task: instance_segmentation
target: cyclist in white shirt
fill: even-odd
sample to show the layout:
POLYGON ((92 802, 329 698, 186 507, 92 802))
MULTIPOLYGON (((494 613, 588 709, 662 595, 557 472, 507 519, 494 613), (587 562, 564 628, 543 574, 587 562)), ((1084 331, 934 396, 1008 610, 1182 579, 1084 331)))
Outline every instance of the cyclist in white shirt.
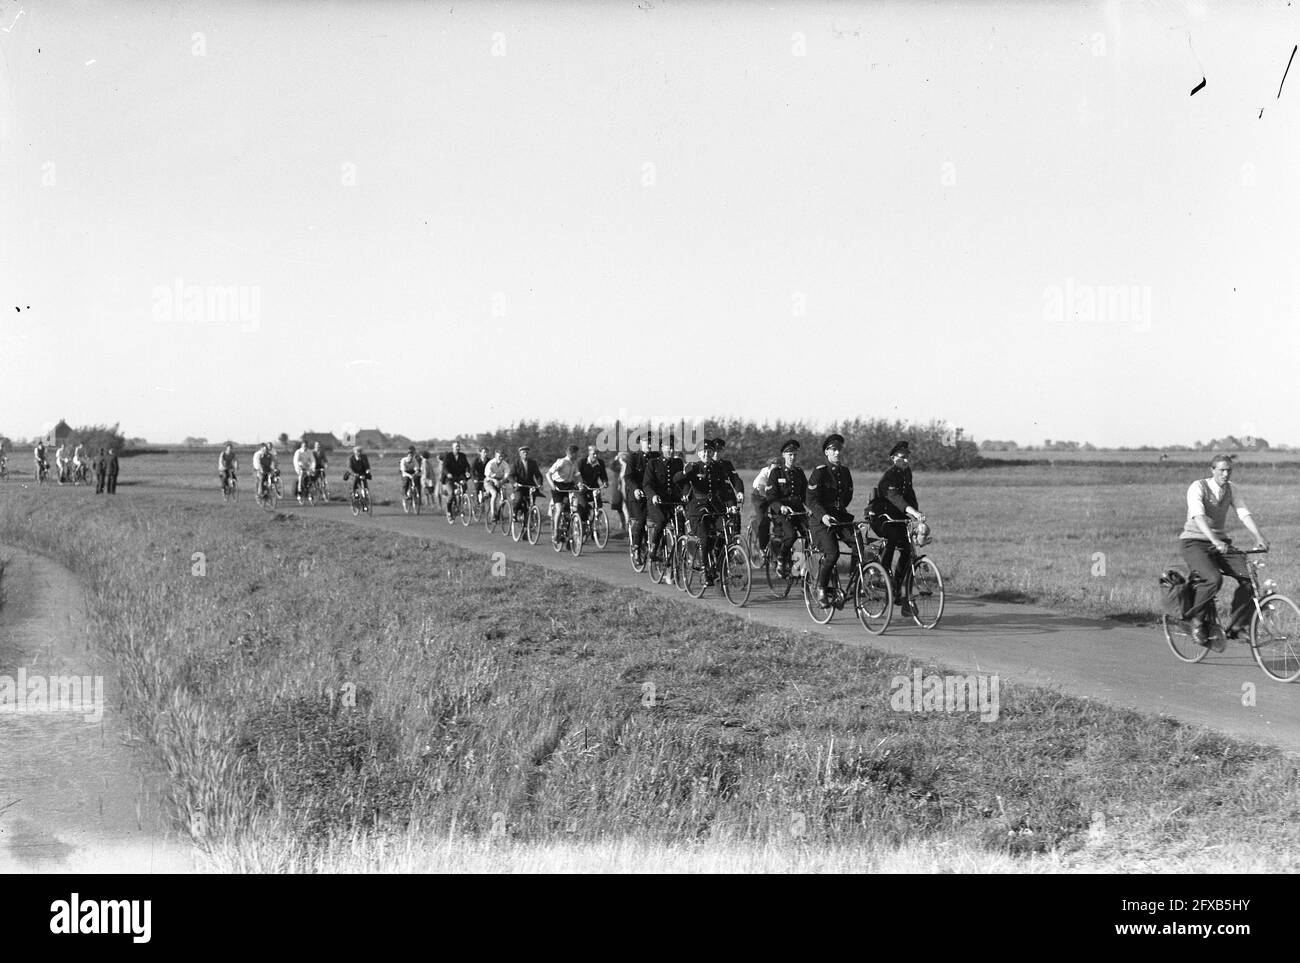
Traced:
POLYGON ((60 444, 56 451, 56 465, 58 472, 58 481, 62 486, 68 479, 68 471, 70 460, 65 444, 60 444))
POLYGON ((298 504, 302 506, 307 489, 315 470, 315 459, 312 451, 308 449, 306 441, 302 440, 292 456, 293 465, 297 478, 296 492, 298 504))
MULTIPOLYGON (((551 502, 549 513, 553 529, 556 523, 561 504, 568 494, 577 490, 580 479, 578 464, 578 445, 570 445, 566 456, 556 460, 547 473, 551 486, 551 502)), ((585 519, 586 511, 584 495, 578 494, 579 512, 585 519)))
POLYGON ((238 467, 238 461, 231 443, 227 443, 223 451, 219 453, 218 464, 218 471, 223 492, 227 486, 229 478, 234 478, 238 467))
POLYGON ((74 450, 72 458, 72 467, 74 479, 87 464, 87 460, 85 454, 84 444, 78 443, 74 450))
POLYGON ((273 450, 269 442, 264 442, 253 454, 253 468, 257 481, 257 493, 260 495, 266 491, 270 475, 275 467, 275 459, 273 450))
POLYGON ((489 497, 488 510, 488 518, 494 518, 498 502, 502 495, 501 490, 510 468, 509 463, 504 457, 503 449, 497 448, 492 459, 488 461, 484 469, 484 488, 489 497))
POLYGON ((410 487, 420 485, 419 475, 422 467, 414 446, 409 446, 407 454, 399 462, 399 470, 402 481, 402 491, 404 497, 410 487))

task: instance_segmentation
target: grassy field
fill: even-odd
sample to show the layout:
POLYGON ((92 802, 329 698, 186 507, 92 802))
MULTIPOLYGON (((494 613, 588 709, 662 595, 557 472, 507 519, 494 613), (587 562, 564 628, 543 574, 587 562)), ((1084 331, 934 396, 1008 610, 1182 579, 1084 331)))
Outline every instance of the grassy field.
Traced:
MULTIPOLYGON (((1003 684, 996 725, 969 714, 896 712, 889 705, 890 680, 912 668, 907 661, 693 611, 669 601, 517 564, 496 578, 485 558, 446 545, 360 528, 309 526, 288 516, 175 503, 142 485, 108 501, 78 491, 5 489, 0 504, 0 538, 41 551, 74 568, 88 584, 97 642, 114 654, 134 728, 170 771, 177 822, 191 831, 214 868, 263 870, 680 868, 701 870, 914 868, 931 870, 1194 869, 1300 869, 1300 770, 1286 756, 1184 726, 1029 687, 1003 684)), ((942 504, 941 485, 921 492, 942 504)))
MULTIPOLYGON (((1157 578, 1164 569, 1181 562, 1175 543, 1185 517, 1185 490, 1202 473, 1197 465, 1168 462, 1145 465, 1087 466, 1011 466, 956 472, 917 474, 915 481, 920 503, 935 530, 935 542, 928 552, 942 568, 949 589, 960 594, 1043 604, 1071 613, 1146 622, 1157 612, 1157 578)), ((1245 462, 1235 478, 1275 550, 1267 562, 1282 585, 1300 592, 1300 466, 1254 467, 1245 462)), ((148 488, 160 486, 209 491, 217 498, 214 462, 207 454, 181 453, 135 457, 123 463, 122 485, 148 488)), ((382 505, 400 501, 395 459, 374 460, 374 494, 382 505)), ((856 514, 879 476, 859 472, 855 474, 856 514)), ((342 491, 340 464, 330 471, 337 491, 342 491)), ((1248 537, 1233 519, 1239 541, 1248 537)), ((747 484, 754 472, 741 472, 747 484)))

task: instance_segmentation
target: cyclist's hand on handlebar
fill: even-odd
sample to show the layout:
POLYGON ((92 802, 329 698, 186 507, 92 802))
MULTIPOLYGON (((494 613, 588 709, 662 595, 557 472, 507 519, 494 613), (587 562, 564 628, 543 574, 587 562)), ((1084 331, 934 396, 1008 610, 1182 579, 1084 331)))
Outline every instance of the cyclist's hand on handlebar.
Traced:
POLYGON ((652 499, 652 504, 659 505, 663 503, 661 496, 655 495, 652 499))
POLYGON ((786 505, 780 505, 780 513, 784 515, 789 515, 793 514, 793 510, 790 506, 786 505))
POLYGON ((828 514, 824 514, 822 517, 822 521, 823 525, 829 528, 834 524, 834 520, 832 516, 828 514))
POLYGON ((1230 543, 1220 540, 1215 540, 1213 543, 1215 549, 1220 553, 1227 553, 1231 548, 1230 543))
POLYGON ((1255 550, 1263 552, 1268 552, 1269 546, 1266 540, 1262 538, 1259 538, 1255 546, 1255 550))

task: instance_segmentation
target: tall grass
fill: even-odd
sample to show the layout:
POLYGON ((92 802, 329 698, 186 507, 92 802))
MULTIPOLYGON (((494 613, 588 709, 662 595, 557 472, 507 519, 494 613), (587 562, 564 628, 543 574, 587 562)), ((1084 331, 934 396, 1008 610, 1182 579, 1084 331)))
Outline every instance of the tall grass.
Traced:
POLYGON ((517 565, 494 578, 490 559, 447 546, 362 528, 308 526, 287 516, 178 505, 146 495, 105 503, 66 492, 26 492, 0 501, 0 538, 46 553, 70 566, 86 581, 96 639, 115 657, 131 722, 170 772, 174 815, 220 867, 298 870, 490 865, 471 855, 478 844, 514 847, 524 861, 566 849, 605 866, 618 839, 671 862, 684 847, 704 847, 725 865, 805 865, 793 850, 772 864, 752 855, 773 847, 811 847, 846 866, 845 846, 880 860, 901 852, 925 852, 950 869, 1046 854, 1065 865, 1096 858, 1184 864, 1210 845, 1255 868, 1295 868, 1300 780, 1294 765, 1276 752, 1041 689, 1003 684, 999 722, 982 724, 974 714, 910 714, 890 710, 890 679, 910 673, 910 662, 697 611, 676 602, 517 565))

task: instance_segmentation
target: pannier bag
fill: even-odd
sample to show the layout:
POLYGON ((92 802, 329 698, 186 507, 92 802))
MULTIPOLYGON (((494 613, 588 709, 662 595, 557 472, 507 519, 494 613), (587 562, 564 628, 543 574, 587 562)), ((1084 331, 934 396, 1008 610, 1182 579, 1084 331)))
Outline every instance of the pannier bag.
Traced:
POLYGON ((1177 620, 1186 620, 1192 601, 1192 587, 1182 573, 1173 568, 1163 573, 1159 580, 1160 586, 1161 607, 1163 614, 1177 620))

